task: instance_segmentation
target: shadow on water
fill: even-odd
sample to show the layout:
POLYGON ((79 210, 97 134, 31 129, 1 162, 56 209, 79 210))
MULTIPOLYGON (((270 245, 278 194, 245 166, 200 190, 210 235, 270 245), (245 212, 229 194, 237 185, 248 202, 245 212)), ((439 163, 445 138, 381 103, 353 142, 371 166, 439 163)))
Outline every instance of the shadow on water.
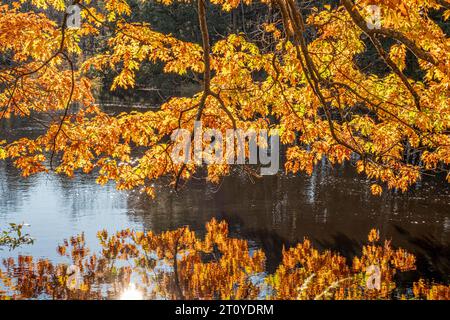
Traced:
POLYGON ((427 235, 420 237, 414 236, 409 232, 400 226, 396 224, 394 227, 398 233, 403 235, 409 243, 411 243, 416 249, 417 267, 422 276, 427 276, 428 278, 432 278, 439 282, 449 282, 450 268, 450 247, 446 244, 441 243, 434 235, 427 235), (426 269, 426 273, 422 271, 426 269))

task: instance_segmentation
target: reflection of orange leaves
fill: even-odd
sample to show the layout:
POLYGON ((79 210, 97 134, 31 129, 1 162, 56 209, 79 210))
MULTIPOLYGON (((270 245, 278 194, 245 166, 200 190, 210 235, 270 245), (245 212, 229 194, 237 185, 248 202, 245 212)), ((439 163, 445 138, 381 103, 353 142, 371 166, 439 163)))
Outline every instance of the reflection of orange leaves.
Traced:
POLYGON ((397 249, 399 250, 395 250, 391 258, 391 264, 401 271, 405 271, 414 270, 415 268, 415 264, 416 260, 415 256, 402 249, 397 249))
POLYGON ((381 186, 377 184, 372 184, 371 187, 371 191, 373 195, 375 195, 380 196, 382 194, 383 190, 381 186))
POLYGON ((432 283, 432 284, 427 283, 425 280, 421 279, 413 284, 413 288, 414 296, 419 299, 436 300, 450 300, 450 286, 443 285, 437 284, 432 283))
POLYGON ((376 229, 371 229, 369 233, 368 238, 369 242, 378 242, 379 240, 379 231, 376 229))
POLYGON ((273 286, 276 291, 275 299, 312 299, 319 295, 339 279, 348 277, 350 271, 346 263, 345 257, 326 251, 322 253, 312 247, 310 240, 304 240, 304 242, 299 244, 295 247, 288 250, 283 250, 282 264, 278 268, 276 272, 273 276, 269 277, 268 282, 273 286))
MULTIPOLYGON (((63 255, 69 252, 70 263, 54 265, 47 260, 34 261, 31 256, 19 256, 17 260, 7 259, 0 271, 0 279, 8 291, 0 293, 0 299, 11 297, 15 299, 36 298, 43 294, 59 299, 88 299, 117 298, 128 285, 134 274, 140 276, 143 291, 148 298, 223 299, 257 299, 261 293, 261 287, 252 281, 252 277, 258 277, 271 289, 265 298, 270 299, 385 299, 392 298, 395 287, 394 276, 397 271, 406 271, 415 269, 415 257, 401 249, 392 249, 388 240, 381 246, 374 244, 380 239, 377 230, 370 230, 369 237, 370 244, 363 247, 363 255, 354 258, 351 269, 342 255, 328 251, 319 252, 308 239, 291 248, 283 250, 281 263, 273 274, 268 275, 265 266, 265 253, 261 250, 250 250, 247 241, 228 237, 228 223, 213 219, 207 225, 207 231, 204 239, 197 238, 194 232, 185 227, 157 234, 126 229, 110 235, 105 231, 98 232, 98 237, 102 248, 101 255, 90 255, 83 235, 72 237, 57 249, 63 255), (380 266, 382 277, 381 290, 366 290, 362 284, 365 278, 364 274, 371 265, 380 266), (80 269, 82 281, 80 288, 67 290, 68 265, 75 265, 80 269), (105 291, 105 284, 109 289, 105 291)), ((450 287, 435 284, 431 285, 422 280, 413 285, 414 297, 426 299, 449 299, 450 287)))
POLYGON ((66 253, 66 246, 58 246, 58 250, 57 250, 59 254, 59 255, 64 256, 66 253))

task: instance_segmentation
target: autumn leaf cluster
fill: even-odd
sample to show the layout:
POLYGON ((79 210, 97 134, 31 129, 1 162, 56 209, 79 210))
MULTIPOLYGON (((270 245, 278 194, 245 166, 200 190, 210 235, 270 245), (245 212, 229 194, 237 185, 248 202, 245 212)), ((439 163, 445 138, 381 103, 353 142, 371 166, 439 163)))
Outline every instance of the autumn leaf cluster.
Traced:
MULTIPOLYGON (((219 5, 226 13, 241 4, 239 0, 185 2, 198 7, 202 44, 183 41, 155 30, 146 21, 131 21, 132 9, 126 1, 75 1, 81 8, 82 24, 79 29, 67 28, 66 23, 59 25, 45 10, 54 10, 64 16, 66 5, 62 0, 31 1, 30 6, 14 1, 0 6, 0 55, 7 57, 5 67, 0 68, 0 121, 7 121, 10 116, 35 118, 36 113, 46 116, 45 133, 36 138, 21 138, 0 143, 0 159, 10 158, 25 176, 51 170, 71 176, 78 172, 97 172, 100 185, 113 180, 119 189, 138 189, 154 197, 153 183, 163 178, 173 185, 191 178, 200 168, 195 164, 175 164, 170 156, 174 146, 167 138, 178 128, 193 129, 195 120, 202 120, 204 129, 269 129, 279 134, 286 151, 285 172, 310 172, 323 157, 333 164, 352 161, 357 171, 373 181, 372 192, 379 195, 386 188, 405 191, 425 174, 444 174, 450 182, 448 167, 450 160, 450 112, 449 97, 450 43, 447 35, 431 14, 446 22, 450 15, 448 1, 343 0, 340 4, 299 6, 292 0, 263 1, 264 5, 271 6, 275 16, 261 26, 265 38, 270 39, 270 45, 262 48, 258 41, 243 34, 228 34, 212 44, 207 26, 208 6, 219 5), (112 72, 116 74, 111 87, 132 90, 144 63, 162 63, 165 72, 198 79, 203 89, 190 97, 175 97, 162 104, 156 111, 128 112, 111 116, 97 106, 94 90, 100 72, 112 72), (388 70, 384 75, 371 71, 371 64, 361 66, 357 61, 371 47, 388 70), (367 29, 367 6, 374 4, 381 8, 382 25, 381 29, 367 29), (86 38, 94 42, 103 50, 84 52, 81 45, 86 38), (417 62, 416 78, 406 72, 408 56, 417 62), (395 42, 388 49, 385 44, 388 40, 395 42)), ((233 170, 229 165, 213 163, 207 166, 208 179, 215 183, 233 170)), ((164 5, 172 5, 174 1, 160 1, 164 5)), ((251 6, 255 1, 248 0, 243 3, 251 6)))

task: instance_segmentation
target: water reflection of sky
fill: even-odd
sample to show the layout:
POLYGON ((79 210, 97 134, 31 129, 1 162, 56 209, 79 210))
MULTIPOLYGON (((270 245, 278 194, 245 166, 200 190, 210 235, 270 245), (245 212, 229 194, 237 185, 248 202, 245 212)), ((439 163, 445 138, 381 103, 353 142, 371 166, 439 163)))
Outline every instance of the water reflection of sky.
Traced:
POLYGON ((56 245, 66 238, 84 232, 90 247, 96 245, 96 232, 102 229, 113 231, 129 227, 139 229, 139 224, 133 222, 127 215, 126 193, 116 191, 114 186, 100 187, 85 177, 70 180, 55 176, 42 175, 28 179, 19 178, 9 172, 5 172, 4 165, 0 172, 0 225, 2 229, 10 222, 25 222, 31 225, 24 230, 37 240, 33 246, 25 246, 12 252, 0 251, 0 256, 19 254, 30 254, 34 256, 56 258, 56 245))

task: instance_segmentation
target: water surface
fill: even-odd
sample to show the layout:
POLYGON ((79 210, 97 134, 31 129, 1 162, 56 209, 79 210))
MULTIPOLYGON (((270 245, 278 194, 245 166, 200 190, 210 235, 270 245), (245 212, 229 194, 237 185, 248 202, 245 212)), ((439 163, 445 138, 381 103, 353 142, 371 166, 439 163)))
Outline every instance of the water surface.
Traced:
MULTIPOLYGON (((224 178, 220 185, 212 185, 200 180, 193 181, 178 194, 165 188, 158 188, 156 201, 138 193, 116 191, 114 185, 98 186, 92 176, 79 175, 72 179, 51 174, 45 174, 24 178, 7 162, 0 162, 0 229, 5 228, 9 222, 25 222, 31 225, 26 231, 36 238, 35 244, 10 251, 0 251, 0 258, 25 254, 59 261, 55 246, 66 238, 84 231, 89 247, 97 250, 96 231, 103 229, 113 231, 127 228, 158 231, 167 230, 186 225, 202 234, 205 223, 213 217, 229 221, 232 235, 247 239, 253 247, 262 247, 268 257, 268 270, 273 269, 280 259, 282 247, 292 245, 306 237, 310 238, 318 248, 338 250, 349 258, 360 253, 361 245, 366 242, 370 228, 378 228, 382 238, 392 239, 393 245, 405 248, 418 256, 418 271, 408 282, 420 276, 448 283, 450 271, 450 189, 446 183, 425 180, 406 194, 386 192, 380 197, 371 196, 370 183, 363 177, 357 175, 351 166, 330 167, 325 161, 316 168, 312 177, 304 175, 288 176, 268 176, 252 182, 247 176, 237 175, 224 178)), ((33 136, 39 133, 39 128, 24 119, 1 126, 2 137, 33 136)))

